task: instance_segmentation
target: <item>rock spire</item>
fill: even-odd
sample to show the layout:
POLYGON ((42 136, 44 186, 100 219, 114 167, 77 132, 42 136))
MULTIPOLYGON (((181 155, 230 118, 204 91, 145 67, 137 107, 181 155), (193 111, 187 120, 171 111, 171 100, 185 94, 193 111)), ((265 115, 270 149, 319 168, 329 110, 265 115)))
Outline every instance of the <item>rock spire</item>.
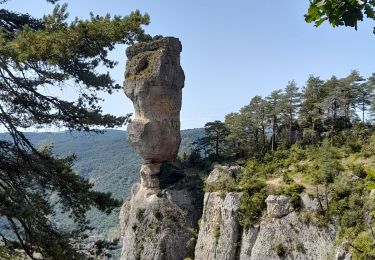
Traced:
POLYGON ((169 37, 164 37, 159 39, 148 42, 138 43, 127 48, 126 53, 128 60, 126 66, 124 88, 126 96, 133 102, 135 113, 135 119, 129 124, 127 129, 129 142, 144 161, 141 168, 141 185, 148 188, 159 188, 159 183, 158 175, 160 172, 162 163, 169 162, 175 162, 181 139, 180 134, 180 115, 182 95, 182 89, 184 86, 184 73, 180 65, 180 53, 182 49, 182 45, 177 38, 169 37))

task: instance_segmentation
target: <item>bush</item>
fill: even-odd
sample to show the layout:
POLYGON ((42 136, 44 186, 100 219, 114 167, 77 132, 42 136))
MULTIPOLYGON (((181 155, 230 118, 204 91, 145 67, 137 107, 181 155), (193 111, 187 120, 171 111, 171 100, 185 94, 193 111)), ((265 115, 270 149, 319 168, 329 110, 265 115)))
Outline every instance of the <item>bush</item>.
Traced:
POLYGON ((227 192, 236 191, 237 189, 237 185, 235 180, 230 178, 225 178, 222 176, 220 176, 218 180, 212 183, 206 183, 204 187, 204 191, 207 192, 216 192, 218 191, 223 192, 227 192))
POLYGON ((367 232, 361 232, 353 242, 354 246, 357 248, 361 250, 362 251, 357 250, 353 250, 353 252, 355 259, 374 259, 375 257, 375 253, 374 238, 367 232))
POLYGON ((143 213, 144 215, 145 209, 143 208, 138 208, 136 211, 136 219, 139 221, 141 221, 143 217, 143 213))
POLYGON ((375 132, 369 139, 367 143, 363 145, 362 150, 363 151, 361 151, 364 157, 370 157, 374 155, 375 155, 375 132))
POLYGON ((240 222, 243 227, 247 230, 258 220, 262 212, 266 207, 265 199, 266 199, 268 195, 268 191, 265 183, 259 180, 255 180, 250 184, 245 185, 246 189, 244 189, 244 193, 241 199, 240 208, 240 222))
POLYGON ((360 178, 364 179, 367 175, 364 168, 362 164, 353 164, 349 165, 350 166, 348 167, 352 170, 353 174, 360 178))
POLYGON ((304 190, 306 188, 302 185, 295 183, 292 184, 287 186, 283 188, 282 193, 283 194, 289 196, 291 199, 291 203, 295 209, 301 208, 300 195, 304 190))
POLYGON ((294 181, 293 180, 287 172, 286 171, 283 175, 283 182, 287 184, 292 184, 294 181))
POLYGON ((275 251, 278 256, 281 257, 286 255, 286 250, 282 244, 280 243, 278 243, 275 247, 275 251))
POLYGON ((153 211, 152 209, 154 217, 158 220, 161 220, 162 218, 162 214, 160 208, 153 208, 153 211))
POLYGON ((217 246, 220 236, 221 231, 220 229, 220 225, 219 223, 215 225, 214 231, 215 245, 217 246))

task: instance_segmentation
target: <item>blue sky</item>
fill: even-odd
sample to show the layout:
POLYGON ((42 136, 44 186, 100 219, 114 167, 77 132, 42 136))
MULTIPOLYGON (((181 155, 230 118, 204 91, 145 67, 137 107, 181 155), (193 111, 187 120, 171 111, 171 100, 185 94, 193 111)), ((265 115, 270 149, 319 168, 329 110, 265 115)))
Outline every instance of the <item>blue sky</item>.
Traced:
MULTIPOLYGON (((271 0, 265 1, 243 0, 231 1, 215 0, 175 1, 169 0, 89 0, 66 1, 69 5, 70 18, 78 17, 87 18, 90 12, 101 15, 109 13, 113 15, 126 15, 137 8, 142 12, 148 12, 151 17, 151 24, 144 29, 152 35, 159 34, 178 37, 181 41, 183 46, 181 61, 186 77, 181 115, 182 129, 201 127, 208 121, 223 120, 226 114, 237 111, 249 102, 254 95, 267 95, 274 89, 284 88, 289 80, 295 80, 299 87, 303 86, 310 73, 325 79, 334 74, 340 77, 346 76, 353 69, 359 70, 364 77, 374 72, 375 36, 372 32, 373 23, 366 21, 360 24, 357 32, 351 28, 333 28, 326 24, 316 28, 311 24, 306 23, 303 16, 307 9, 309 0, 271 0)), ((44 0, 11 0, 2 7, 39 16, 51 11, 53 7, 44 0)), ((104 111, 119 116, 133 111, 132 105, 122 91, 110 96, 104 96, 105 100, 103 104, 104 111)), ((118 46, 111 56, 120 63, 111 73, 118 82, 122 84, 125 65, 125 46, 118 46)))

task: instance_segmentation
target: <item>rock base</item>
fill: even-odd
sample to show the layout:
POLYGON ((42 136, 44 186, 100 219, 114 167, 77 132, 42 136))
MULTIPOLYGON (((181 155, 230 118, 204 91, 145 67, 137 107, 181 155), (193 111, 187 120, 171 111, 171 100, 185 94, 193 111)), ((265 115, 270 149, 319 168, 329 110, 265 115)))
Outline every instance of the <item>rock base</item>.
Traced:
MULTIPOLYGON (((202 180, 198 176, 194 175, 189 175, 189 169, 188 172, 184 174, 184 178, 162 190, 153 188, 148 188, 138 183, 133 186, 129 200, 123 204, 120 214, 120 221, 123 237, 122 260, 144 259, 151 260, 160 260, 164 259, 173 260, 180 260, 194 255, 194 249, 198 219, 201 215, 202 199, 200 191, 201 189, 200 184, 195 182, 202 180), (197 187, 192 190, 192 186, 197 187)), ((162 166, 149 164, 142 166, 142 171, 146 177, 143 181, 154 178, 151 173, 155 172, 159 169, 167 175, 165 172, 172 169, 170 165, 162 166)), ((163 186, 163 180, 159 180, 163 186)))

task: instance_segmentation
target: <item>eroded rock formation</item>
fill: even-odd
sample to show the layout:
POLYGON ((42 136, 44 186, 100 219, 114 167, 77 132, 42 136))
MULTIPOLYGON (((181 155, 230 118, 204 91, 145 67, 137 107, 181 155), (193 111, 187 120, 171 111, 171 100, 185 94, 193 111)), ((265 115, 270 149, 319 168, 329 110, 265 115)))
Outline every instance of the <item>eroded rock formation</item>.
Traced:
MULTIPOLYGON (((304 216, 313 216, 316 202, 307 195, 302 198, 303 204, 300 212, 293 210, 288 197, 282 195, 276 196, 271 195, 266 199, 267 209, 257 223, 246 230, 241 228, 240 221, 240 203, 243 193, 237 192, 215 191, 217 192, 205 192, 203 210, 197 242, 195 249, 195 260, 256 260, 265 259, 269 260, 288 259, 315 259, 319 260, 332 259, 350 259, 351 255, 344 246, 340 246, 335 249, 335 244, 338 227, 335 223, 329 223, 322 227, 304 220, 304 216), (282 252, 278 252, 277 248, 282 248, 282 252)), ((205 182, 214 186, 214 182, 223 180, 228 181, 237 174, 233 167, 227 167, 217 165, 205 182)))
POLYGON ((184 73, 180 65, 180 53, 182 49, 181 43, 177 38, 169 37, 165 37, 160 39, 149 42, 136 44, 128 48, 126 52, 128 59, 126 67, 124 88, 126 95, 130 98, 134 105, 135 113, 135 118, 128 126, 128 139, 130 143, 145 161, 141 168, 141 184, 148 188, 159 188, 158 174, 160 173, 161 163, 175 161, 180 143, 180 114, 182 94, 182 89, 184 85, 184 73))
POLYGON ((194 245, 194 236, 191 232, 197 224, 201 212, 196 204, 202 200, 200 189, 185 189, 182 185, 189 185, 189 180, 195 182, 189 186, 195 187, 195 183, 201 177, 183 171, 175 161, 180 143, 180 115, 182 92, 184 84, 184 74, 180 64, 181 43, 177 38, 166 37, 147 43, 140 43, 128 48, 126 52, 128 59, 125 75, 125 93, 133 101, 135 112, 135 119, 128 126, 128 138, 129 142, 144 161, 140 169, 141 179, 141 185, 137 184, 133 186, 130 198, 123 205, 120 215, 120 223, 122 228, 123 244, 121 259, 126 260, 141 259, 160 260, 164 259, 177 260, 193 255, 194 245))

